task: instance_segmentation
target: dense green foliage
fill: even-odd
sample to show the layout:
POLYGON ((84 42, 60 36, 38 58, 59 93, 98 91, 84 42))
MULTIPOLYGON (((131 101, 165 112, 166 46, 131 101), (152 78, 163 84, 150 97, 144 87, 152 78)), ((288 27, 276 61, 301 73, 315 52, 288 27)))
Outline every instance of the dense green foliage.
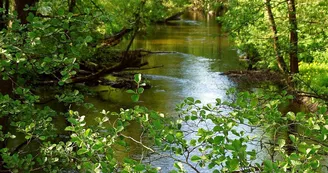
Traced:
MULTIPOLYGON (((80 63, 93 59, 99 44, 122 29, 129 28, 135 33, 149 25, 150 21, 161 21, 184 8, 184 1, 145 1, 141 0, 107 1, 62 0, 58 1, 46 0, 35 1, 35 7, 26 7, 25 11, 30 10, 27 17, 27 21, 18 18, 24 11, 11 11, 15 8, 11 1, 1 1, 1 17, 7 25, 0 29, 0 50, 1 60, 0 64, 2 83, 7 87, 1 88, 0 100, 1 104, 0 125, 1 132, 0 145, 0 169, 5 171, 18 172, 30 172, 41 170, 48 172, 56 172, 67 169, 80 169, 92 172, 98 169, 106 172, 116 169, 123 170, 123 166, 113 159, 112 144, 118 143, 117 137, 123 138, 112 134, 118 133, 125 128, 120 127, 103 135, 97 135, 97 130, 92 131, 83 128, 83 119, 77 115, 79 114, 68 110, 71 105, 83 106, 90 109, 92 105, 84 102, 83 90, 70 84, 79 77, 80 63), (54 98, 66 106, 64 110, 57 112, 47 106, 42 105, 44 94, 50 95, 45 98, 54 98), (70 133, 63 133, 61 129, 55 125, 60 116, 67 119, 68 131, 75 132, 76 136, 83 135, 80 142, 73 137, 69 137, 70 133), (83 143, 94 142, 91 146, 95 151, 84 158, 86 152, 83 143), (53 92, 44 92, 42 87, 35 86, 49 84, 54 86, 48 86, 53 92), (102 143, 109 148, 100 146, 100 141, 104 142, 107 135, 109 144, 102 143), (105 155, 108 151, 108 156, 97 160, 99 154, 105 155), (10 7, 2 6, 10 2, 10 7), (90 165, 86 162, 91 158, 90 165), (74 140, 66 140, 67 137, 74 140), (102 168, 98 167, 102 163, 102 168), (89 139, 92 135, 96 135, 89 139)), ((15 6, 22 5, 30 1, 17 1, 15 6)), ((137 118, 133 116, 129 120, 137 118)), ((125 167, 131 167, 131 163, 125 167)))
MULTIPOLYGON (((202 105, 200 101, 188 98, 178 105, 176 111, 179 117, 167 118, 161 113, 139 106, 129 109, 122 109, 118 112, 110 112, 106 110, 95 110, 93 106, 84 102, 87 88, 73 84, 81 81, 79 75, 82 63, 93 59, 99 47, 107 39, 126 28, 133 30, 127 39, 133 39, 136 33, 145 28, 152 22, 162 21, 188 6, 189 1, 181 0, 158 1, 154 0, 113 0, 109 1, 95 0, 88 1, 82 0, 39 0, 34 7, 25 8, 30 11, 26 24, 21 23, 22 19, 17 18, 21 12, 10 12, 0 18, 6 19, 7 26, 0 29, 0 63, 1 77, 9 88, 0 92, 0 172, 62 172, 75 170, 79 172, 157 172, 161 169, 145 163, 143 159, 145 154, 156 154, 164 158, 169 158, 175 161, 170 172, 185 172, 190 171, 201 172, 203 168, 216 172, 232 172, 236 171, 251 172, 316 172, 325 171, 325 157, 328 151, 327 141, 328 129, 327 106, 318 102, 317 112, 307 113, 296 111, 282 111, 283 107, 294 101, 294 97, 284 92, 280 94, 265 93, 258 91, 254 93, 243 92, 239 93, 230 92, 231 99, 224 101, 217 99, 215 104, 202 105), (95 117, 96 125, 87 124, 84 116, 73 110, 73 105, 100 112, 103 116, 95 117), (62 110, 56 110, 42 104, 45 87, 49 96, 64 106, 62 110), (119 153, 120 148, 127 151, 135 144, 142 148, 141 158, 135 158, 119 153), (136 131, 140 134, 137 138, 128 135, 126 130, 134 124, 138 125, 136 131), (66 123, 65 127, 60 127, 55 123, 63 118, 66 123)), ((223 5, 229 5, 226 15, 219 18, 223 25, 227 28, 241 50, 247 52, 250 48, 255 56, 259 55, 262 61, 257 63, 257 67, 277 69, 277 64, 272 47, 272 37, 265 11, 265 4, 259 0, 250 1, 241 0, 225 2, 226 1, 191 1, 206 12, 219 9, 223 5)), ((323 21, 328 4, 325 0, 309 1, 302 0, 297 3, 300 39, 299 44, 300 73, 295 76, 295 80, 303 81, 307 85, 300 85, 301 89, 313 90, 318 94, 327 93, 327 56, 326 25, 323 21)), ((290 50, 288 21, 286 4, 272 1, 275 16, 278 28, 281 47, 286 61, 286 55, 290 50)), ((137 102, 143 93, 141 75, 137 74, 133 77, 137 87, 129 91, 132 101, 137 102)), ((121 47, 129 49, 129 44, 121 47)), ((5 10, 15 9, 1 9, 0 13, 5 10)))
POLYGON ((168 142, 173 143, 178 147, 171 147, 175 154, 189 156, 191 161, 198 163, 199 166, 206 166, 210 169, 219 169, 213 172, 231 172, 235 171, 254 172, 258 171, 263 172, 320 172, 326 163, 320 163, 327 153, 327 147, 325 144, 327 140, 327 124, 326 107, 319 108, 318 112, 309 114, 301 112, 296 113, 290 112, 281 113, 280 107, 288 102, 294 97, 286 95, 278 95, 272 96, 259 92, 251 94, 247 92, 243 93, 239 93, 237 97, 231 101, 222 103, 218 98, 215 106, 210 104, 202 106, 199 101, 188 97, 185 102, 178 106, 178 110, 181 112, 182 118, 176 122, 177 131, 170 133, 175 134, 182 133, 178 136, 183 136, 192 131, 194 136, 190 141, 182 137, 168 142), (181 125, 188 126, 188 130, 179 128, 181 125), (225 111, 227 107, 232 109, 229 113, 225 111), (266 157, 264 153, 269 153, 266 157), (200 153, 193 152, 197 150, 200 153))
MULTIPOLYGON (((324 73, 316 73, 327 66, 327 28, 327 23, 325 22, 327 17, 327 10, 328 5, 327 1, 321 0, 308 1, 306 0, 298 0, 296 4, 298 43, 298 60, 300 62, 300 76, 294 79, 300 80, 300 83, 305 83, 312 86, 310 88, 303 84, 302 88, 310 92, 315 92, 319 94, 327 93, 326 81, 324 73)), ((274 37, 268 15, 266 4, 263 0, 250 1, 244 0, 232 1, 226 5, 228 9, 224 16, 219 17, 219 20, 230 34, 230 35, 236 43, 236 46, 241 50, 242 54, 247 52, 246 46, 251 44, 259 53, 259 57, 261 61, 257 62, 257 68, 263 68, 278 69, 273 41, 274 37)), ((291 50, 290 39, 290 32, 292 28, 289 24, 287 3, 273 0, 270 2, 277 29, 277 37, 279 37, 280 52, 287 64, 289 64, 288 54, 291 50)))

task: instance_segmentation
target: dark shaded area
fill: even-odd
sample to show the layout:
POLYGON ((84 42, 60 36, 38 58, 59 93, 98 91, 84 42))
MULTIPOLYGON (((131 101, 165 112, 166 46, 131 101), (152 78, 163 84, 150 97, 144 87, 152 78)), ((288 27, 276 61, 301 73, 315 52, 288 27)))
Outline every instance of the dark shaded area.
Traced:
POLYGON ((16 10, 18 14, 18 18, 20 19, 22 24, 26 24, 28 22, 26 18, 27 18, 27 17, 30 12, 35 13, 35 11, 33 10, 24 10, 27 6, 30 7, 34 6, 37 1, 38 0, 15 0, 15 5, 16 3, 15 10, 16 10))
POLYGON ((4 9, 4 11, 2 12, 0 12, 0 30, 4 29, 5 27, 6 29, 7 22, 8 22, 6 17, 7 17, 9 10, 9 0, 0 0, 0 8, 4 9))

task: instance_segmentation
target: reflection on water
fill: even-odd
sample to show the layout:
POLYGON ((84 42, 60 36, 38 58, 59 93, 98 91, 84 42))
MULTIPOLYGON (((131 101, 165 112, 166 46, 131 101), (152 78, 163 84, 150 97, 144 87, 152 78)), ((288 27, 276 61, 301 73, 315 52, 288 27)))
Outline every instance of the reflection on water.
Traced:
MULTIPOLYGON (((220 73, 229 70, 234 70, 240 68, 236 52, 230 45, 229 41, 216 22, 213 17, 209 20, 195 13, 184 16, 185 20, 177 21, 172 23, 152 26, 145 34, 139 36, 134 42, 133 49, 140 48, 155 51, 172 51, 180 53, 172 53, 152 54, 143 60, 149 62, 148 67, 164 66, 160 68, 152 68, 135 73, 142 73, 145 78, 150 82, 152 88, 145 91, 141 96, 139 105, 143 105, 160 112, 164 112, 169 116, 175 116, 174 109, 176 104, 182 102, 185 97, 193 97, 200 100, 204 103, 213 103, 218 98, 225 99, 225 90, 235 85, 228 78, 220 73)), ((135 106, 130 99, 130 94, 125 93, 125 91, 117 89, 112 89, 106 86, 98 86, 97 90, 105 92, 99 92, 100 98, 88 98, 88 101, 94 104, 99 110, 103 109, 117 111, 121 108, 127 108, 135 106)), ((172 168, 173 161, 169 160, 165 160, 155 164, 161 167, 163 172, 166 172, 172 168)), ((101 115, 92 113, 80 111, 87 115, 87 121, 92 124, 94 118, 101 115)), ((138 137, 137 124, 132 131, 128 130, 128 134, 138 137)))
MULTIPOLYGON (((145 70, 135 73, 141 73, 150 81, 152 88, 148 90, 142 95, 140 104, 144 105, 152 109, 169 113, 174 109, 175 105, 187 97, 194 97, 201 100, 206 103, 210 102, 214 102, 215 98, 224 98, 226 89, 234 85, 227 77, 219 74, 224 71, 241 68, 240 67, 236 52, 230 45, 229 41, 225 34, 221 32, 221 30, 214 18, 208 20, 200 15, 192 13, 184 16, 185 20, 177 21, 168 24, 154 25, 144 34, 140 35, 134 42, 133 49, 140 48, 155 51, 172 51, 180 53, 152 54, 144 59, 149 63, 148 67, 161 66, 164 67, 145 70)), ((131 107, 130 95, 125 93, 120 90, 111 90, 108 92, 102 92, 101 97, 106 100, 119 106, 126 107, 131 107)), ((101 90, 107 88, 103 85, 101 90)), ((108 106, 109 103, 104 102, 108 106)))

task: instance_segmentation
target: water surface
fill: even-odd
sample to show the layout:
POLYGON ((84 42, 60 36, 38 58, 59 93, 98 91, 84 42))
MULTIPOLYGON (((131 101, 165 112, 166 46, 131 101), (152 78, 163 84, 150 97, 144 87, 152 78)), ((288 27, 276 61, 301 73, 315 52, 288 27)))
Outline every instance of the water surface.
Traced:
MULTIPOLYGON (((226 99, 226 90, 236 85, 221 73, 230 70, 235 70, 241 68, 236 51, 234 50, 225 33, 222 33, 220 26, 217 24, 214 17, 204 16, 194 13, 184 15, 182 21, 175 21, 170 23, 154 25, 148 30, 138 36, 131 49, 138 49, 140 48, 153 51, 173 51, 178 53, 167 53, 155 54, 145 57, 144 61, 146 61, 150 64, 142 68, 151 68, 147 70, 135 71, 135 73, 139 73, 150 82, 152 88, 145 90, 137 104, 142 105, 157 111, 162 112, 171 117, 177 116, 174 110, 176 104, 182 102, 185 97, 193 97, 200 100, 204 103, 214 103, 216 98, 226 99), (150 67, 163 66, 160 68, 152 68, 150 67)), ((121 108, 129 108, 135 105, 130 99, 130 95, 123 90, 117 89, 111 89, 106 86, 98 86, 96 90, 101 90, 104 92, 99 93, 100 97, 92 97, 87 100, 95 105, 99 109, 118 111, 121 108)), ((162 172, 167 172, 172 169, 174 161, 167 159, 156 161, 151 163, 162 168, 162 172)), ((137 139, 139 135, 137 123, 130 129, 125 132, 137 139)), ((89 123, 99 114, 85 112, 89 123)), ((140 153, 140 149, 136 145, 132 152, 128 153, 122 153, 122 156, 129 154, 134 155, 140 153)), ((188 173, 193 171, 187 168, 188 173)), ((151 156, 151 160, 156 157, 151 156)))

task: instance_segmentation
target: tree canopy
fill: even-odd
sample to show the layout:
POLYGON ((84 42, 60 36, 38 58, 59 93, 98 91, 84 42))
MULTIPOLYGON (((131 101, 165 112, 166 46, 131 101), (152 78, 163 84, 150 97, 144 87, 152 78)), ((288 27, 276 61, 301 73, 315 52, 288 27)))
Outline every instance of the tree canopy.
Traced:
MULTIPOLYGON (((0 68, 1 72, 0 101, 0 172, 63 172, 67 171, 88 172, 160 172, 159 168, 147 163, 143 160, 144 154, 157 154, 175 161, 171 172, 186 172, 185 167, 200 173, 202 168, 216 172, 323 172, 327 166, 324 160, 328 153, 327 138, 328 131, 327 102, 328 85, 327 36, 328 1, 324 0, 287 0, 283 1, 269 0, 236 0, 232 1, 218 0, 84 0, 0 0, 0 68), (227 32, 240 52, 247 55, 250 61, 250 69, 267 69, 279 71, 284 74, 287 90, 276 93, 258 91, 254 92, 238 92, 231 90, 226 94, 232 98, 226 102, 217 99, 215 103, 202 105, 201 101, 189 97, 176 107, 177 117, 169 118, 159 112, 140 106, 115 112, 104 110, 96 110, 92 104, 85 102, 85 97, 91 92, 86 85, 96 83, 105 74, 116 72, 132 66, 139 67, 143 65, 139 56, 148 51, 131 50, 131 44, 138 33, 154 23, 165 23, 173 16, 180 15, 187 8, 218 15, 218 22, 227 32), (283 107, 296 101, 301 96, 308 96, 316 109, 308 112, 291 110, 283 111, 283 107), (126 157, 119 159, 117 148, 129 149, 130 142, 142 147, 141 158, 126 157), (72 105, 100 112, 103 116, 95 117, 96 125, 86 125, 85 116, 72 109, 72 105), (139 139, 129 136, 124 132, 134 123, 138 124, 139 139), (56 110, 46 104, 49 98, 64 106, 62 110, 56 110), (60 119, 65 120, 65 128, 55 124, 60 119), (260 151, 252 149, 249 145, 255 145, 260 151), (266 157, 260 155, 261 151, 266 151, 266 157)), ((131 95, 131 101, 137 102, 144 91, 142 75, 137 73, 133 78, 133 88, 126 91, 131 95)))

